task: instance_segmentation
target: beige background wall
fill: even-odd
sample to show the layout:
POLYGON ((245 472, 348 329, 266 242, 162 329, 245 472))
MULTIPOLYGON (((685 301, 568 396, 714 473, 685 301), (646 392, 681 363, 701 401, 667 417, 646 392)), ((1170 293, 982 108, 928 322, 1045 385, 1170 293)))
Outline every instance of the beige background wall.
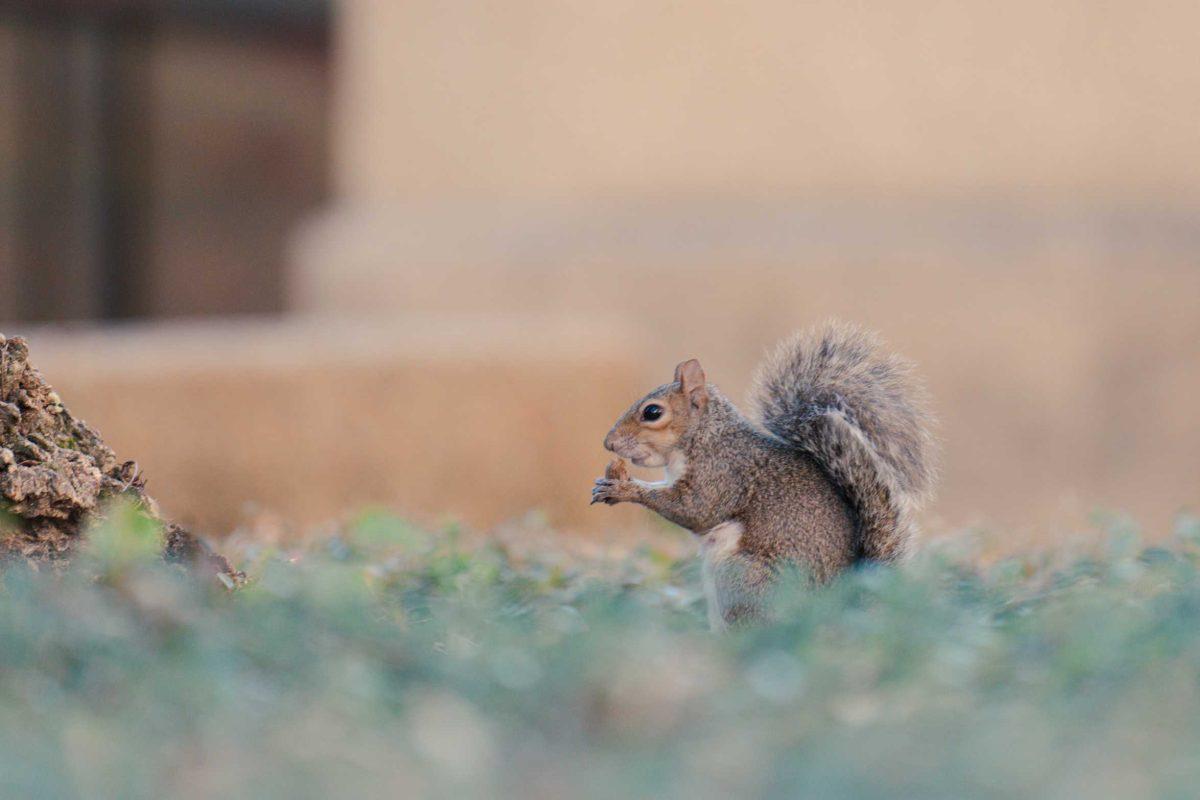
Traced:
MULTIPOLYGON (((1099 507, 1127 510, 1161 532, 1178 509, 1200 500, 1200 425, 1192 403, 1200 382, 1200 62, 1192 57, 1192 31, 1200 29, 1200 7, 1185 4, 986 2, 806 3, 542 2, 469 3, 346 0, 340 16, 334 202, 295 238, 292 306, 319 316, 557 312, 606 319, 639 344, 624 356, 631 370, 630 397, 666 378, 677 359, 700 355, 714 378, 739 398, 764 347, 796 327, 833 314, 876 328, 922 365, 942 415, 946 480, 929 518, 943 530, 981 521, 1005 529, 1054 529, 1099 507)), ((601 431, 571 431, 583 444, 601 431)))
POLYGON ((371 201, 446 192, 587 192, 869 187, 889 191, 950 190, 976 186, 1028 189, 1194 189, 1200 182, 1200 65, 1195 57, 1194 32, 1200 28, 1200 5, 1171 3, 1015 0, 1011 2, 907 0, 883 3, 847 3, 836 0, 685 3, 668 0, 484 0, 464 4, 438 0, 345 0, 341 5, 337 179, 344 199, 371 201))
MULTIPOLYGON (((635 223, 609 216, 556 226, 554 252, 544 253, 537 236, 509 238, 494 251, 448 236, 442 249, 407 244, 404 226, 393 227, 391 237, 340 236, 335 248, 342 271, 328 274, 310 299, 328 315, 367 309, 401 318, 412 313, 494 313, 496 309, 569 310, 577 316, 608 316, 610 332, 624 334, 631 381, 622 387, 627 399, 595 412, 613 417, 640 393, 668 379, 677 360, 698 355, 713 379, 739 400, 765 347, 796 328, 833 315, 872 327, 920 365, 936 400, 945 448, 944 481, 932 513, 941 528, 980 522, 1008 528, 1075 524, 1095 508, 1125 510, 1160 532, 1179 509, 1200 500, 1200 420, 1194 400, 1200 390, 1200 277, 1185 244, 1118 247, 1066 224, 1022 232, 1021 219, 996 215, 1012 229, 991 246, 955 243, 954 230, 926 223, 939 237, 932 239, 894 229, 921 230, 918 221, 902 214, 898 222, 860 206, 844 245, 814 231, 834 223, 803 227, 816 242, 762 252, 758 237, 740 238, 697 211, 694 247, 659 248, 678 234, 680 218, 644 211, 635 223), (397 261, 374 261, 353 245, 364 240, 384 242, 397 261)), ((1095 210, 1083 215, 1085 231, 1136 224, 1136 217, 1095 210)), ((562 431, 584 451, 604 429, 562 431)), ((450 223, 417 215, 413 227, 428 233, 450 223)), ((782 223, 759 233, 779 242, 792 227, 782 223)), ((604 454, 594 446, 596 470, 604 454)), ((784 215, 800 227, 804 217, 784 215)))

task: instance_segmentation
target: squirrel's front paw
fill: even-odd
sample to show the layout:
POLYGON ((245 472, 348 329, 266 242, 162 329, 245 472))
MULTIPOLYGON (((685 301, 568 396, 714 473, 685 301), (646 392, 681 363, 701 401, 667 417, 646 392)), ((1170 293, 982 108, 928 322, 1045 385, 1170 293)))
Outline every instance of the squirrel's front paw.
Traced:
POLYGON ((593 488, 591 504, 600 502, 610 505, 622 502, 628 502, 634 500, 638 488, 632 481, 605 477, 597 479, 593 488))

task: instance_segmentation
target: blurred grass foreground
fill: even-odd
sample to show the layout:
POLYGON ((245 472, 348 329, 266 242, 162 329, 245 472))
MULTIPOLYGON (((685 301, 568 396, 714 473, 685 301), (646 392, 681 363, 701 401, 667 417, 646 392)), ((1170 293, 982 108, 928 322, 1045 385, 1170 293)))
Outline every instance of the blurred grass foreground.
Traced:
POLYGON ((599 564, 517 558, 495 543, 469 546, 452 531, 430 533, 386 515, 366 515, 330 541, 283 552, 249 545, 240 554, 250 585, 232 593, 158 561, 154 525, 128 512, 94 530, 85 553, 61 575, 10 563, 0 575, 0 791, 3 798, 302 797, 1193 797, 1200 775, 1200 520, 1180 518, 1173 543, 1147 549, 1118 521, 1103 552, 1056 564, 1026 557, 979 567, 968 556, 933 547, 900 569, 862 569, 821 590, 788 594, 780 623, 719 637, 707 632, 694 566, 650 551, 599 564))

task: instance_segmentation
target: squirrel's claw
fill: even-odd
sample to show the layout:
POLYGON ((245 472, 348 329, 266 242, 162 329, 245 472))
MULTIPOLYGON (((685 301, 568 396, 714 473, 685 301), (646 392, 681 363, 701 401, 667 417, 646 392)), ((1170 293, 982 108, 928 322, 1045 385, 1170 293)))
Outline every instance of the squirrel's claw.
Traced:
POLYGON ((622 489, 622 481, 616 480, 609 478, 601 478, 596 480, 596 484, 592 491, 592 499, 589 505, 601 502, 610 505, 616 504, 625 499, 622 489))

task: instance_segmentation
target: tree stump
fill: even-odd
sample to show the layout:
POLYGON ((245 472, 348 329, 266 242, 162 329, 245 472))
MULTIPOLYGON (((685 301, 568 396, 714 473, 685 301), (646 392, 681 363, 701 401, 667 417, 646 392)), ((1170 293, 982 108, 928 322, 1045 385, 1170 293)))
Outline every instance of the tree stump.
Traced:
POLYGON ((69 560, 89 526, 99 520, 109 502, 124 497, 163 525, 163 558, 218 576, 228 585, 243 577, 198 537, 161 517, 156 503, 145 491, 145 480, 135 461, 120 461, 95 430, 76 418, 65 408, 60 397, 29 362, 29 349, 24 339, 0 337, 0 507, 7 515, 6 524, 0 527, 0 559, 23 558, 34 563, 64 563, 69 560))

